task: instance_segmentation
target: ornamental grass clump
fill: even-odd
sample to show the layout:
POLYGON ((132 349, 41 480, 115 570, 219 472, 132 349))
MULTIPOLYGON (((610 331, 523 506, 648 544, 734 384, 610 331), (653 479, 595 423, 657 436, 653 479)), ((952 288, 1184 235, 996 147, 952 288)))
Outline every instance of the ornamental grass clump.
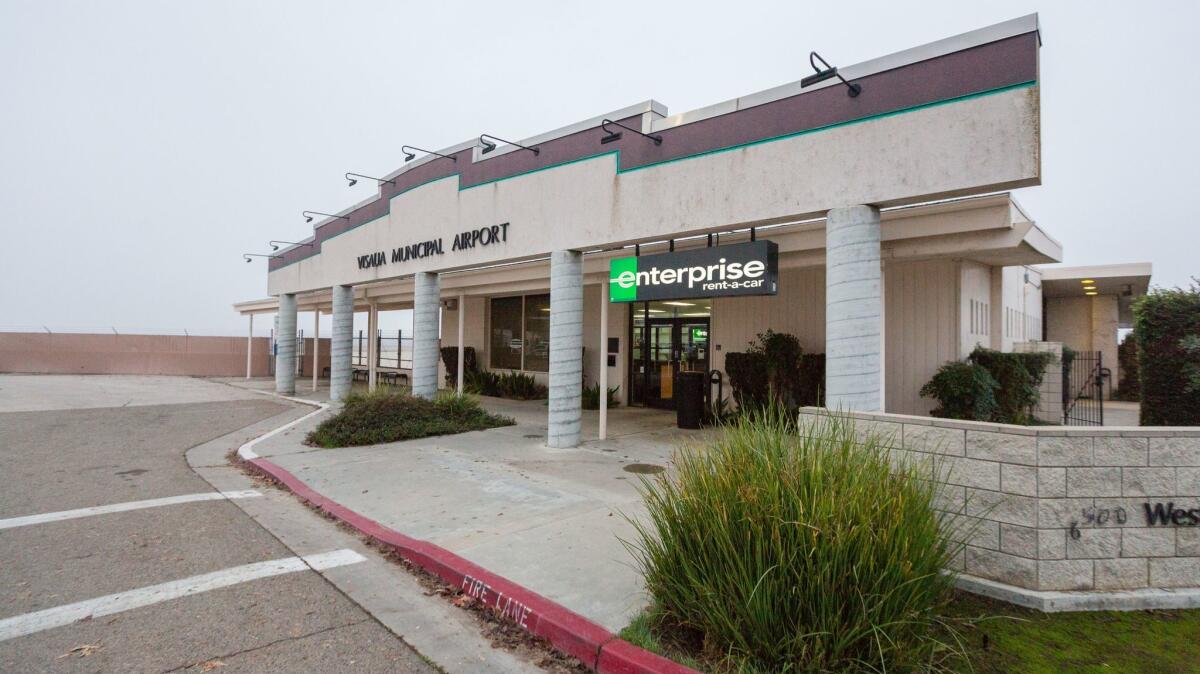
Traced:
POLYGON ((628 545, 636 557, 661 620, 691 634, 683 640, 702 644, 704 658, 720 671, 932 671, 959 648, 941 641, 948 633, 937 617, 951 596, 954 577, 944 571, 961 546, 945 536, 951 516, 934 510, 937 485, 928 467, 893 468, 883 437, 857 437, 852 421, 835 415, 801 425, 777 410, 724 426, 723 433, 707 445, 681 450, 672 471, 642 484, 649 520, 633 522, 638 536, 628 545))

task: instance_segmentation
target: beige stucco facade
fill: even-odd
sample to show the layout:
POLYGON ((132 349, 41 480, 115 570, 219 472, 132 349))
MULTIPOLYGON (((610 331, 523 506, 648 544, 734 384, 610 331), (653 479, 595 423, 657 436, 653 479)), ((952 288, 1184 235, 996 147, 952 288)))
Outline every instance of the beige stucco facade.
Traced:
MULTIPOLYGON (((610 286, 609 265, 616 258, 767 239, 778 246, 777 290, 771 295, 705 298, 705 366, 723 372, 726 358, 768 329, 794 334, 809 353, 826 353, 828 395, 861 408, 923 414, 932 406, 917 393, 938 367, 982 345, 1006 350, 1040 330, 1041 302, 1034 265, 1061 260, 1061 246, 1022 211, 1005 189, 1041 184, 1039 28, 1034 14, 840 69, 861 87, 852 97, 836 77, 808 87, 798 81, 678 115, 652 100, 506 145, 471 140, 419 158, 380 179, 378 195, 317 222, 312 235, 269 260, 268 291, 288 309, 332 305, 333 288, 352 288, 355 310, 413 309, 428 317, 434 295, 414 296, 414 283, 435 291, 441 303, 439 345, 473 347, 483 368, 513 365, 489 350, 520 352, 519 363, 529 366, 529 327, 495 329, 493 302, 502 297, 533 294, 562 339, 534 333, 538 348, 573 350, 580 343, 585 385, 604 379, 628 401, 632 368, 630 307, 603 301, 610 286), (622 137, 608 136, 610 120, 621 120, 622 137), (613 353, 601 339, 604 332, 617 343, 613 353), (551 282, 561 284, 557 310, 551 282), (582 313, 575 293, 582 286, 582 313)), ((578 406, 576 363, 552 354, 535 357, 533 375, 551 384, 550 415, 578 406)), ((416 326, 414 340, 431 354, 430 331, 416 326)), ((237 305, 244 314, 270 310, 269 302, 237 305)), ((567 414, 564 428, 578 428, 578 415, 567 414)))
POLYGON ((1128 263, 1124 264, 1077 267, 1047 267, 1042 270, 1045 293, 1045 340, 1061 342, 1074 351, 1100 352, 1102 365, 1113 373, 1104 389, 1107 396, 1120 382, 1118 351, 1120 330, 1132 328, 1132 303, 1148 291, 1152 268, 1149 263, 1128 263))

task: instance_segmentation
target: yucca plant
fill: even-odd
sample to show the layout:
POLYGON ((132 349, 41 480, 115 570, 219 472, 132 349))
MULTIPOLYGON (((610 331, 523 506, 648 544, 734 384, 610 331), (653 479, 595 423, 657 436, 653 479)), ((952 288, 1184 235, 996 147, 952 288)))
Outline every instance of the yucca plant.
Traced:
POLYGON ((852 421, 835 415, 802 425, 777 408, 767 408, 760 414, 732 422, 709 444, 680 450, 672 471, 642 483, 648 521, 632 520, 638 536, 627 544, 639 564, 658 613, 672 623, 699 634, 708 656, 737 671, 915 671, 936 669, 940 660, 959 649, 936 638, 939 611, 950 598, 954 578, 943 571, 961 546, 947 538, 950 516, 934 510, 938 484, 927 466, 892 467, 884 437, 858 437, 852 421))

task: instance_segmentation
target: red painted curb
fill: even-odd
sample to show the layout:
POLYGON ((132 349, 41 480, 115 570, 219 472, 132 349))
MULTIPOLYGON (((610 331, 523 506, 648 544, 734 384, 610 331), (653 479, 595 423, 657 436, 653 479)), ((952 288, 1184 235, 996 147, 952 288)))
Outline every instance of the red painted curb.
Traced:
POLYGON ((545 639, 557 649, 575 657, 601 674, 700 674, 694 670, 628 643, 592 621, 540 595, 434 544, 407 536, 380 524, 348 508, 317 492, 287 470, 265 459, 257 458, 247 461, 250 465, 287 486, 294 494, 372 539, 392 547, 405 559, 456 587, 532 634, 545 639))

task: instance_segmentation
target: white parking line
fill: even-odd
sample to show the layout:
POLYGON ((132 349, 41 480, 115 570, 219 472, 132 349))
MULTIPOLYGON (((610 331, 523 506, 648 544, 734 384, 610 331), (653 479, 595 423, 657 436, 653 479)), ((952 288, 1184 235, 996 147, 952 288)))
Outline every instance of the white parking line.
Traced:
POLYGON ((261 496, 260 492, 253 490, 226 492, 208 492, 91 507, 4 519, 0 520, 0 530, 49 522, 156 507, 193 502, 216 500, 249 498, 261 496))
POLYGON ((88 617, 100 617, 250 581, 309 569, 322 570, 362 562, 365 558, 353 550, 342 549, 303 557, 292 557, 248 564, 192 577, 105 596, 0 620, 0 641, 6 640, 66 625, 88 617))

